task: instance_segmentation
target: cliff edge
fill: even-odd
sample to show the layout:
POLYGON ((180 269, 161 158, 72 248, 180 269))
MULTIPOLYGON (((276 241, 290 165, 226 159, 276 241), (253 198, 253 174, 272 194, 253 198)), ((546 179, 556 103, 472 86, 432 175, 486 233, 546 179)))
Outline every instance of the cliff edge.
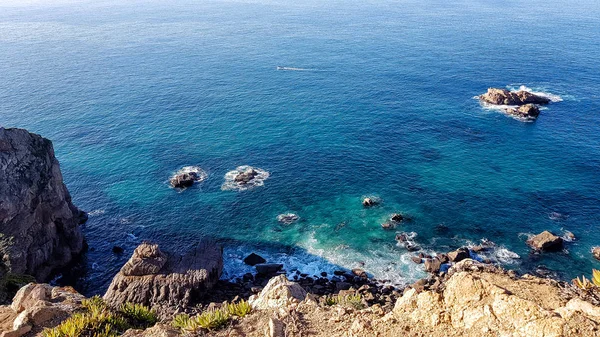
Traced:
POLYGON ((72 204, 70 194, 64 184, 58 161, 55 157, 52 141, 22 129, 10 129, 0 128, 0 270, 0 279, 4 273, 33 275, 39 282, 45 280, 54 269, 67 265, 84 247, 84 240, 79 225, 85 221, 87 215, 72 204))

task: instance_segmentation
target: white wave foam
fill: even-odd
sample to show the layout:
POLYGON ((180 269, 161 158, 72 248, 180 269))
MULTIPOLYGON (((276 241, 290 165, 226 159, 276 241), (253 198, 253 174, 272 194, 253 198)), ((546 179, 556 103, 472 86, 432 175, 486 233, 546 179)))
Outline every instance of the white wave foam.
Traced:
POLYGON ((235 170, 230 171, 225 174, 225 181, 220 189, 225 190, 235 190, 242 191, 250 189, 255 187, 264 186, 264 181, 271 175, 267 171, 249 166, 246 165, 237 167, 235 170), (249 170, 254 170, 255 176, 250 180, 248 182, 236 181, 236 177, 242 173, 243 173, 249 170))
POLYGON ((549 219, 556 221, 565 220, 568 218, 568 215, 567 215, 557 212, 554 211, 548 214, 549 219))
POLYGON ((316 69, 303 68, 291 67, 286 67, 278 66, 277 65, 276 70, 291 71, 311 71, 316 69))
POLYGON ((507 86, 508 89, 514 92, 521 91, 526 91, 536 95, 539 96, 547 98, 552 102, 560 102, 564 100, 561 96, 546 92, 537 90, 534 90, 524 85, 522 85, 518 88, 516 88, 511 86, 507 86))
MULTIPOLYGON (((476 260, 480 260, 489 259, 491 262, 508 265, 517 263, 521 258, 518 254, 510 250, 503 245, 499 245, 485 238, 481 240, 480 245, 485 248, 481 251, 476 253, 472 252, 471 254, 476 260)), ((469 242, 467 246, 469 249, 473 249, 476 245, 469 242)))
POLYGON ((103 209, 96 209, 98 210, 94 210, 87 213, 89 217, 92 217, 100 215, 105 214, 106 211, 103 209))
POLYGON ((275 252, 264 249, 254 249, 254 247, 244 246, 224 247, 224 269, 222 278, 232 280, 239 278, 246 273, 255 273, 255 268, 244 264, 242 259, 253 252, 265 258, 269 263, 279 263, 283 264, 289 278, 293 278, 298 273, 320 276, 321 272, 326 272, 330 278, 334 275, 334 271, 344 269, 361 268, 378 280, 389 280, 389 284, 401 285, 415 281, 427 275, 421 267, 410 260, 413 253, 405 252, 401 253, 393 246, 380 246, 375 250, 362 251, 354 249, 343 243, 334 247, 323 246, 316 238, 314 231, 297 244, 301 249, 295 250, 291 253, 275 252))

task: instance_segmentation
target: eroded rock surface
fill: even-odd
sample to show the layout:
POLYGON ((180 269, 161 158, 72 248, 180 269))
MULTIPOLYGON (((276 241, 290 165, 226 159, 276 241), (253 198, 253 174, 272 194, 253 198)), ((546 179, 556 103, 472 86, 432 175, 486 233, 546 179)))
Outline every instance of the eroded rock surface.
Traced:
POLYGON ((0 128, 0 255, 6 271, 16 274, 29 274, 41 281, 46 279, 54 269, 65 266, 84 249, 84 241, 79 225, 87 219, 86 215, 72 204, 70 195, 63 181, 58 161, 55 157, 51 141, 22 129, 10 129, 0 128))
POLYGON ((517 91, 515 92, 504 89, 494 88, 489 88, 487 92, 479 96, 480 100, 489 104, 498 105, 513 105, 536 104, 546 104, 550 103, 550 99, 532 93, 524 90, 517 91))
POLYGON ((267 309, 272 308, 285 307, 294 302, 299 302, 305 299, 307 292, 298 284, 288 280, 285 275, 280 275, 269 280, 269 281, 263 290, 257 296, 253 296, 248 300, 254 309, 267 309))
POLYGON ((541 233, 530 238, 527 242, 533 249, 540 251, 558 251, 562 250, 564 240, 560 237, 555 235, 548 231, 545 231, 541 233))
POLYGON ((192 247, 190 251, 183 255, 162 253, 156 244, 144 243, 137 247, 130 259, 113 279, 104 297, 105 301, 110 305, 115 306, 128 302, 143 304, 149 306, 157 305, 186 307, 192 305, 194 301, 213 287, 220 278, 223 266, 222 247, 215 243, 208 241, 201 241, 192 247))

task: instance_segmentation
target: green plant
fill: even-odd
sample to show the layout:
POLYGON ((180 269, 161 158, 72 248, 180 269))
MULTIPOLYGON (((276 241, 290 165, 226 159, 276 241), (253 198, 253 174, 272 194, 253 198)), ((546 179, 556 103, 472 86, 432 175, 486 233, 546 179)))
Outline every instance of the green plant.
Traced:
POLYGON ((583 290, 590 290, 597 287, 600 287, 600 271, 593 268, 592 272, 592 276, 591 281, 589 280, 584 276, 581 277, 581 279, 578 277, 572 281, 575 286, 583 290))
POLYGON ((125 303, 119 308, 119 312, 125 317, 130 320, 133 326, 141 328, 146 328, 154 325, 158 320, 157 316, 155 311, 143 305, 139 304, 129 303, 125 303))
POLYGON ((59 325, 51 329, 47 329, 42 332, 42 337, 117 337, 130 327, 127 321, 121 316, 110 311, 99 297, 83 301, 82 303, 86 312, 76 313, 68 318, 59 325))
POLYGON ((363 309, 364 305, 362 301, 362 296, 359 294, 353 295, 349 294, 347 295, 334 295, 325 297, 324 303, 329 306, 336 305, 349 306, 353 307, 357 309, 363 309))
POLYGON ((247 301, 243 300, 237 303, 225 304, 223 308, 228 315, 232 316, 236 316, 242 318, 249 314, 252 310, 251 306, 247 301))
POLYGON ((175 316, 170 324, 174 327, 181 330, 185 330, 187 329, 189 325, 191 320, 189 315, 184 313, 175 316))
POLYGON ((225 311, 221 309, 206 311, 194 317, 193 319, 199 326, 208 330, 216 330, 224 326, 228 323, 230 317, 225 311))

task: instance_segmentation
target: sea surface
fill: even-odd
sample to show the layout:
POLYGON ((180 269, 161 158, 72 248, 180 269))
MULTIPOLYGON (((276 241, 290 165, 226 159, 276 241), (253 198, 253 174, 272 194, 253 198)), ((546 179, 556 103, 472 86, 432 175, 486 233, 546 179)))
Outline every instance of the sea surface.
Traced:
POLYGON ((529 272, 544 266, 566 280, 600 267, 589 251, 600 242, 600 2, 596 0, 564 1, 413 0, 343 1, 6 1, 0 1, 0 126, 25 128, 51 139, 75 204, 90 214, 84 230, 90 248, 82 263, 80 283, 87 294, 101 293, 138 243, 147 240, 158 242, 165 250, 181 250, 202 237, 217 239, 225 245, 225 278, 235 278, 252 269, 240 261, 253 250, 274 262, 283 262, 288 272, 316 273, 360 266, 376 278, 398 284, 414 281, 426 274, 395 241, 396 232, 409 232, 426 252, 442 252, 488 239, 498 245, 487 256, 509 268, 529 272), (554 98, 536 121, 527 123, 510 118, 497 109, 482 106, 475 97, 491 87, 517 89, 522 86, 554 98), (531 254, 525 242, 529 236, 545 229, 561 235, 570 230, 576 237, 562 253, 531 254), (222 189, 226 172, 247 164, 269 172, 263 186, 243 191, 222 189), (182 166, 201 166, 208 179, 182 192, 169 187, 168 178, 182 166), (380 227, 396 211, 413 219, 387 231, 380 227), (288 225, 277 222, 277 215, 289 212, 298 213, 299 221, 288 225), (365 209, 360 202, 365 195, 381 199, 380 206, 365 209), (118 256, 110 250, 117 244, 126 250, 118 256))

